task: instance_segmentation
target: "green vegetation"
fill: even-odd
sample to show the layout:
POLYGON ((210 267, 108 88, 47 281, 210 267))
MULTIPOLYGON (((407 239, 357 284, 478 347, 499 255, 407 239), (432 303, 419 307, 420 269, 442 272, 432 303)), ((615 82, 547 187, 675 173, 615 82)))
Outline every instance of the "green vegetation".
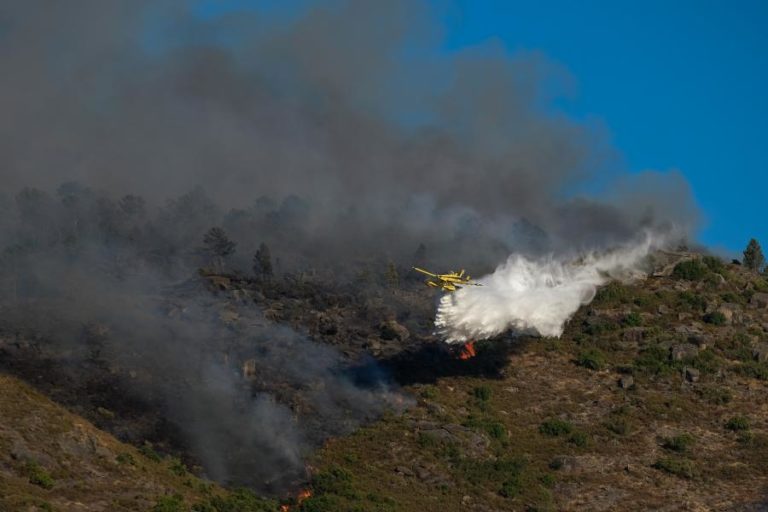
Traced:
POLYGON ((215 496, 201 503, 197 504, 192 507, 192 512, 274 512, 278 509, 277 505, 274 501, 261 498, 256 495, 251 491, 246 489, 236 489, 224 496, 215 496))
POLYGON ((492 394, 492 390, 487 386, 478 386, 473 389, 473 396, 482 402, 486 402, 491 399, 492 394))
POLYGON ((155 505, 152 509, 152 512, 186 512, 187 509, 184 503, 184 499, 180 494, 165 496, 158 498, 155 505))
POLYGON ((764 362, 748 361, 738 367, 738 372, 746 376, 757 379, 762 380, 768 380, 768 363, 764 362))
POLYGON ((151 443, 145 441, 145 443, 141 446, 139 450, 145 457, 154 462, 161 462, 162 458, 154 449, 151 443))
POLYGON ((725 427, 727 429, 736 432, 749 430, 750 426, 749 420, 743 416, 736 416, 731 418, 726 422, 725 427))
POLYGON ((573 425, 567 421, 558 419, 549 419, 541 424, 539 428, 539 432, 550 437, 554 437, 569 434, 573 431, 573 425))
POLYGON ((756 272, 761 271, 765 265, 765 258, 759 243, 755 238, 751 239, 743 253, 743 262, 744 266, 756 272))
POLYGON ((642 325, 642 316, 637 312, 633 311, 626 315, 623 320, 624 325, 631 327, 634 327, 642 325))
POLYGON ((725 265, 721 259, 715 256, 704 256, 702 259, 703 264, 712 272, 723 275, 726 269, 725 265))
POLYGON ((709 270, 699 259, 693 259, 678 263, 674 268, 672 274, 673 278, 694 281, 700 280, 706 276, 709 270))
POLYGON ((683 478, 690 479, 695 477, 695 467, 692 461, 677 458, 665 457, 657 460, 651 467, 674 475, 683 478))
POLYGON ((578 356, 576 361, 577 365, 593 370, 600 370, 605 366, 606 362, 605 354, 597 349, 589 349, 581 352, 578 356))
POLYGON ((714 325, 719 326, 725 325, 727 320, 725 315, 719 311, 715 311, 706 314, 703 318, 704 322, 714 325))
POLYGON ((127 452, 124 452, 119 454, 116 458, 116 463, 123 465, 135 465, 136 461, 132 454, 127 452))
POLYGON ((188 472, 187 467, 177 458, 171 458, 169 466, 169 470, 174 474, 178 476, 185 476, 188 472))
POLYGON ((26 466, 26 472, 30 483, 38 486, 44 489, 53 489, 55 482, 51 475, 41 466, 35 462, 29 462, 26 466))
POLYGON ((670 438, 664 438, 662 441, 662 447, 669 450, 681 453, 687 452, 690 447, 695 442, 695 438, 691 435, 687 433, 683 433, 670 438))
POLYGON ((568 442, 580 448, 583 448, 589 445, 589 436, 585 432, 581 431, 576 431, 571 434, 568 440, 568 442))

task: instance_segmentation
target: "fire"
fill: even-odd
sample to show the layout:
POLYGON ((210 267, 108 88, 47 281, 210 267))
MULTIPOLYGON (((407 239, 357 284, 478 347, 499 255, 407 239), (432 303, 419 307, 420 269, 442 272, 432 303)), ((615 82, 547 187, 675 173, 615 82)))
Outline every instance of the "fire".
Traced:
POLYGON ((463 345, 457 357, 462 360, 467 360, 471 358, 476 356, 476 351, 474 346, 475 342, 474 341, 470 341, 463 345))
MULTIPOLYGON (((296 507, 300 506, 302 502, 312 496, 311 490, 307 489, 302 489, 297 495, 295 501, 295 505, 296 507)), ((280 512, 288 512, 292 509, 291 505, 285 504, 280 506, 280 512)))

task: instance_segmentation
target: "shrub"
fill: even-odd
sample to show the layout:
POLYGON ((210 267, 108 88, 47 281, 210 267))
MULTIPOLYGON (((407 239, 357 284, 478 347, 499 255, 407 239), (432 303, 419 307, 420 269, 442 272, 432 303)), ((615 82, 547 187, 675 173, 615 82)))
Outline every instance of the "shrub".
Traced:
POLYGON ((153 448, 150 442, 145 442, 143 446, 139 449, 142 454, 149 459, 154 462, 161 462, 162 458, 153 448))
POLYGON ((705 298, 699 294, 692 292, 688 291, 680 292, 679 297, 681 303, 688 306, 693 309, 702 311, 706 309, 707 305, 707 302, 705 298))
POLYGON ((152 512, 186 512, 186 508, 184 504, 183 497, 177 494, 170 496, 164 496, 158 499, 155 505, 152 509, 152 512))
POLYGON ((731 418, 726 422, 725 427, 729 430, 736 432, 749 430, 750 426, 749 421, 746 417, 742 416, 736 416, 731 418))
POLYGON ((569 434, 573 431, 573 427, 571 423, 567 421, 558 419, 549 419, 541 424, 539 428, 539 432, 545 435, 552 437, 569 434))
POLYGON ((715 325, 720 326, 725 325, 726 321, 726 317, 722 312, 718 311, 714 311, 706 314, 703 318, 704 322, 715 325))
POLYGON ((702 260, 703 264, 711 271, 713 272, 722 274, 725 270, 725 265, 721 259, 715 256, 705 256, 702 260))
POLYGON ((747 361, 738 368, 738 372, 743 375, 761 380, 768 380, 768 364, 764 362, 751 361, 747 361))
POLYGON ((695 440, 691 434, 684 433, 670 438, 665 438, 662 443, 662 447, 669 450, 681 453, 687 452, 689 447, 693 444, 695 440))
POLYGON ((631 430, 631 424, 627 419, 619 417, 613 417, 608 420, 605 425, 607 429, 615 434, 622 436, 629 434, 631 430))
POLYGON ((568 441, 576 446, 581 448, 586 447, 589 443, 589 439, 588 435, 584 432, 580 431, 576 431, 569 437, 568 441))
POLYGON ((185 464, 184 464, 177 458, 173 458, 169 466, 169 470, 174 474, 178 476, 184 476, 187 474, 188 470, 185 464))
POLYGON ((54 480, 50 474, 45 469, 35 462, 29 462, 26 467, 29 482, 34 485, 36 485, 45 489, 52 489, 54 486, 54 480))
POLYGON ((473 389, 473 396, 482 402, 486 402, 490 399, 492 394, 492 390, 487 386, 479 386, 473 389))
POLYGON ((116 460, 117 463, 123 465, 135 465, 135 459, 131 453, 125 452, 117 455, 116 460))
POLYGON ((193 506, 191 512, 273 512, 277 510, 277 506, 273 501, 260 498, 251 491, 246 489, 237 489, 224 496, 214 496, 207 501, 193 506))
POLYGON ((576 363, 580 366, 593 370, 600 370, 605 364, 605 357, 603 353, 596 349, 590 349, 580 353, 577 359, 576 363))
POLYGON ((701 279, 708 273, 708 269, 702 262, 697 259, 683 261, 674 266, 672 277, 679 279, 683 279, 692 281, 696 281, 701 279))
POLYGON ((639 355, 634 362, 634 367, 651 374, 661 374, 670 370, 669 351, 658 345, 651 345, 641 351, 639 355))
POLYGON ((634 327, 642 325, 642 316, 637 312, 633 311, 624 317, 623 322, 626 326, 634 327))
POLYGON ((652 466, 654 468, 674 475, 680 477, 690 479, 695 476, 695 467, 691 461, 667 457, 668 458, 662 458, 656 461, 652 466))
POLYGON ((723 405, 729 403, 733 397, 729 389, 717 387, 705 387, 700 390, 700 393, 703 399, 710 403, 717 405, 723 405))

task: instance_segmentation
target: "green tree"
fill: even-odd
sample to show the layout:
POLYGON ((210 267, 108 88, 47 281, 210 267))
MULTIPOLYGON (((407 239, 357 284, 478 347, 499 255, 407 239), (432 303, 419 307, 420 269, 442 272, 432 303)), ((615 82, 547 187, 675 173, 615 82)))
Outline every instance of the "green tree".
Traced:
POLYGON ((235 252, 236 243, 229 239, 225 231, 219 227, 213 227, 204 236, 203 240, 204 246, 204 251, 212 257, 214 264, 219 271, 222 268, 224 259, 235 252))
POLYGON ((273 274, 273 270, 270 251, 267 245, 262 242, 255 254, 253 260, 253 270, 256 275, 265 278, 270 278, 273 274))
POLYGON ((744 256, 743 261, 743 265, 754 271, 761 271, 765 264, 765 258, 760 245, 757 240, 752 238, 743 253, 744 256))

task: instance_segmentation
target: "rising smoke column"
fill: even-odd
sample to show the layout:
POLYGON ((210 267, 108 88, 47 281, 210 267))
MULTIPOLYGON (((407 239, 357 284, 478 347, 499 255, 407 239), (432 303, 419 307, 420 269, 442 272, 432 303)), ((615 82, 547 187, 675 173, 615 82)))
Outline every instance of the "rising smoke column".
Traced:
POLYGON ((485 339, 510 330, 516 333, 558 337, 562 334, 565 323, 581 306, 592 301, 598 288, 613 279, 627 280, 642 274, 640 267, 643 260, 658 243, 649 234, 643 240, 608 252, 588 254, 576 260, 568 260, 550 256, 536 260, 514 254, 492 274, 477 280, 483 286, 463 288, 452 294, 446 294, 440 301, 435 323, 438 332, 447 343, 462 343, 472 340, 485 339))

